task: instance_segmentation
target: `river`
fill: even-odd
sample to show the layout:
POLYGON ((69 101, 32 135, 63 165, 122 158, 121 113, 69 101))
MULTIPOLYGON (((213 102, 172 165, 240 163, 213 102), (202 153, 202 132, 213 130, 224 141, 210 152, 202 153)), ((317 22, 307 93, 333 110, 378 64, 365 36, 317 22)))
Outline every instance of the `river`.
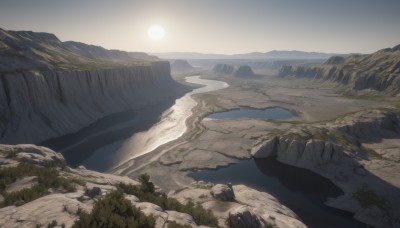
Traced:
POLYGON ((190 76, 185 78, 186 82, 203 85, 203 87, 197 88, 175 101, 166 101, 156 105, 146 107, 139 110, 130 110, 114 114, 101 119, 76 133, 64 136, 44 142, 43 145, 62 152, 67 161, 68 165, 75 167, 82 165, 89 169, 103 172, 111 169, 116 166, 152 151, 158 147, 181 137, 187 131, 186 120, 193 114, 192 109, 196 106, 196 102, 191 96, 195 94, 208 92, 225 88, 229 86, 226 82, 202 79, 198 76, 190 76))

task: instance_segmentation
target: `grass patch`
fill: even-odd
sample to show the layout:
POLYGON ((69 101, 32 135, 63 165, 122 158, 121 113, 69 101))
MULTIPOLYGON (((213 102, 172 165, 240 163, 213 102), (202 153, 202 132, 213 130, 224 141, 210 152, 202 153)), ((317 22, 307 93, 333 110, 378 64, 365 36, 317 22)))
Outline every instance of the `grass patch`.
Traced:
POLYGON ((373 190, 369 189, 365 183, 363 186, 363 187, 358 190, 354 195, 354 197, 358 200, 360 204, 363 208, 367 208, 373 206, 375 206, 385 211, 387 211, 386 203, 386 199, 385 199, 381 196, 377 195, 377 193, 373 190))
POLYGON ((8 148, 10 149, 1 149, 0 152, 1 153, 5 155, 5 158, 12 159, 10 158, 15 158, 17 157, 17 153, 16 152, 13 148, 8 148))
POLYGON ((361 149, 367 154, 369 158, 382 159, 383 157, 378 153, 374 150, 363 146, 361 146, 361 149))
POLYGON ((77 180, 69 180, 65 178, 59 176, 59 172, 53 167, 48 166, 48 167, 37 166, 32 164, 21 163, 14 167, 5 167, 0 170, 0 192, 4 197, 4 201, 0 205, 0 207, 3 207, 16 204, 18 206, 23 204, 34 200, 48 194, 47 189, 52 188, 62 188, 68 192, 73 192, 76 190, 75 183, 80 184, 82 183, 77 180), (28 176, 38 176, 38 182, 39 183, 28 189, 23 189, 17 192, 7 193, 5 190, 7 185, 13 183, 19 179, 28 176))
POLYGON ((336 143, 345 147, 350 145, 350 143, 346 136, 338 131, 331 131, 335 139, 335 141, 336 143))

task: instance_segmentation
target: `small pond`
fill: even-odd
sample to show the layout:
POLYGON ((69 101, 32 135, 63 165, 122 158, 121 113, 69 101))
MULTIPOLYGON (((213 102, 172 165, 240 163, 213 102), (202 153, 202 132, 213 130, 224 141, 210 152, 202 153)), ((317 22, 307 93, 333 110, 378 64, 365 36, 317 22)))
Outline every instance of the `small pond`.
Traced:
POLYGON ((272 119, 281 120, 290 119, 296 117, 293 113, 285 109, 278 107, 273 107, 275 108, 258 109, 244 108, 231 110, 229 111, 214 113, 207 116, 208 118, 219 119, 224 119, 245 118, 268 119, 272 119))
POLYGON ((343 191, 327 179, 308 170, 299 168, 281 163, 271 158, 266 159, 255 159, 245 160, 225 168, 221 168, 217 170, 203 170, 191 173, 187 175, 198 181, 201 180, 217 183, 222 183, 243 184, 260 191, 266 192, 276 197, 280 202, 288 207, 295 212, 308 227, 366 227, 364 223, 359 222, 352 217, 352 213, 347 212, 326 206, 324 203, 328 198, 343 195, 343 191))

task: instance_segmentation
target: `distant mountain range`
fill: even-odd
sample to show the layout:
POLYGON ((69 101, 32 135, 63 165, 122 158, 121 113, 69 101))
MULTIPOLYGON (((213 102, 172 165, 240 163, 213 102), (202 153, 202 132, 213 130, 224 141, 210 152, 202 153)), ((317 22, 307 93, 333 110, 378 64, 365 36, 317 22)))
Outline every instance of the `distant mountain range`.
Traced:
POLYGON ((178 52, 156 53, 150 53, 163 59, 327 59, 333 56, 337 56, 338 55, 342 56, 347 54, 327 53, 317 52, 313 52, 295 51, 297 50, 289 51, 283 51, 273 50, 265 53, 261 52, 256 52, 241 54, 226 55, 222 54, 208 54, 192 52, 178 52))

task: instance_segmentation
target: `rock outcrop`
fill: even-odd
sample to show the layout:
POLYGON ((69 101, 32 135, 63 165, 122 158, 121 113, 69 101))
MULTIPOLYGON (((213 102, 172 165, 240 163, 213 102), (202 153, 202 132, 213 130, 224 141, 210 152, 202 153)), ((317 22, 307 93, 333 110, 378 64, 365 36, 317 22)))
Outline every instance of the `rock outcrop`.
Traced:
POLYGON ((228 75, 232 75, 236 77, 251 77, 255 75, 253 71, 250 66, 246 65, 239 66, 235 66, 227 64, 218 64, 214 66, 213 71, 216 74, 228 75))
POLYGON ((29 144, 9 145, 4 145, 0 144, 0 151, 4 151, 17 158, 25 162, 33 164, 44 165, 51 165, 62 166, 66 165, 65 160, 61 153, 57 153, 45 147, 42 147, 29 144))
POLYGON ((252 212, 251 208, 250 208, 246 206, 242 206, 235 208, 230 214, 228 218, 230 226, 230 227, 235 228, 256 228, 265 227, 265 225, 261 222, 259 217, 252 212))
POLYGON ((189 71, 194 69, 195 68, 191 65, 185 60, 176 60, 171 63, 171 69, 172 71, 181 72, 189 71))
POLYGON ((386 137, 391 138, 400 135, 400 114, 391 111, 373 110, 363 111, 346 116, 325 124, 309 126, 305 124, 296 128, 292 128, 285 132, 282 132, 277 135, 272 135, 266 139, 254 146, 251 153, 254 158, 275 157, 280 161, 287 164, 304 167, 308 167, 312 165, 321 165, 333 162, 339 162, 344 155, 344 150, 352 152, 363 151, 360 147, 361 143, 367 141, 376 141, 386 137))
POLYGON ((228 75, 233 73, 234 71, 234 66, 226 64, 218 64, 214 66, 213 71, 216 74, 226 74, 228 75))
POLYGON ((330 142, 326 142, 319 140, 312 140, 305 141, 294 139, 282 137, 279 138, 275 136, 268 140, 267 140, 253 148, 251 153, 253 157, 257 158, 276 157, 278 161, 291 165, 296 165, 300 166, 305 167, 312 165, 320 165, 332 162, 339 162, 343 154, 343 149, 338 145, 334 144, 330 142))
POLYGON ((235 71, 233 74, 237 77, 251 77, 255 75, 250 66, 245 65, 243 66, 239 66, 235 71))
POLYGON ((368 55, 353 55, 345 58, 336 56, 329 59, 322 65, 314 66, 283 66, 280 71, 278 77, 285 77, 292 76, 298 78, 302 78, 302 77, 327 81, 330 81, 346 85, 355 90, 359 90, 370 89, 380 91, 384 91, 394 95, 398 94, 400 91, 400 52, 397 47, 385 49, 368 55))
POLYGON ((209 183, 204 183, 200 181, 192 183, 189 187, 176 191, 170 192, 167 196, 173 197, 182 203, 186 203, 189 200, 202 205, 205 209, 210 209, 218 219, 220 226, 225 227, 228 218, 231 226, 238 227, 261 227, 270 226, 286 228, 293 227, 306 227, 299 219, 295 213, 283 205, 275 198, 270 194, 252 189, 244 185, 233 185, 232 188, 235 194, 235 202, 216 200, 211 194, 209 183))
POLYGON ((399 192, 398 171, 400 167, 398 163, 399 159, 398 139, 400 139, 400 113, 396 110, 384 109, 380 110, 366 110, 340 117, 334 120, 318 124, 300 124, 288 129, 276 132, 272 132, 254 146, 251 152, 252 156, 256 158, 274 157, 279 161, 286 164, 308 169, 328 178, 344 191, 344 195, 336 199, 330 199, 328 205, 355 213, 355 218, 373 226, 382 227, 391 227, 399 225, 398 217, 400 213, 399 206, 400 201, 399 192), (379 200, 373 203, 366 203, 364 192, 367 185, 369 197, 374 197, 379 200))
POLYGON ((213 186, 211 190, 211 195, 215 198, 222 201, 233 201, 235 197, 232 186, 230 184, 228 185, 218 184, 214 186, 213 186))

